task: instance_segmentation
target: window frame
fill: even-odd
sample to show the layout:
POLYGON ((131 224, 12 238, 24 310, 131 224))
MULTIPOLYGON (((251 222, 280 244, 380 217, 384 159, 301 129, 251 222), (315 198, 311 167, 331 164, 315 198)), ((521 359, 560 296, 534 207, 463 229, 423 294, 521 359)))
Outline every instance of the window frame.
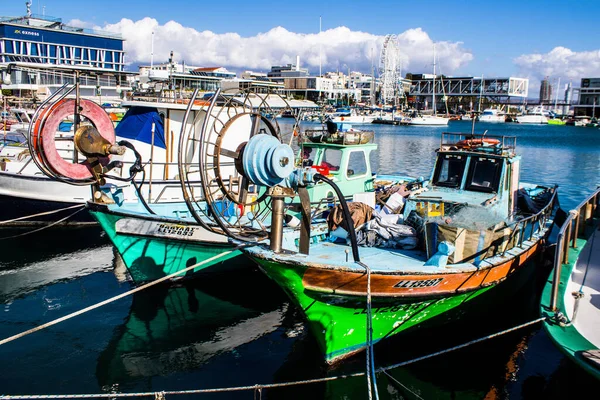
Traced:
POLYGON ((487 193, 498 193, 500 188, 502 173, 502 167, 503 163, 501 158, 486 156, 471 156, 467 173, 467 178, 465 184, 465 190, 487 193), (495 160, 496 165, 495 172, 493 179, 490 183, 489 187, 474 185, 472 181, 475 173, 475 169, 478 163, 482 162, 484 160, 495 160))
POLYGON ((441 157, 438 157, 438 161, 435 169, 432 181, 434 186, 460 189, 462 186, 462 182, 465 175, 465 171, 467 166, 468 156, 461 154, 441 154, 441 157), (444 161, 452 159, 455 160, 459 160, 462 164, 462 170, 457 180, 456 184, 452 184, 444 182, 439 182, 439 177, 443 167, 444 161))

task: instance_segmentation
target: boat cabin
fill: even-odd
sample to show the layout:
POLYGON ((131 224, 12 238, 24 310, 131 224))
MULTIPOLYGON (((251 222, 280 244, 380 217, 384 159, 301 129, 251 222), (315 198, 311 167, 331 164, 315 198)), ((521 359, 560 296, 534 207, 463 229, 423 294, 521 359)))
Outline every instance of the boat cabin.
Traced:
POLYGON ((411 198, 412 205, 422 216, 442 216, 450 214, 452 209, 459 209, 461 205, 480 206, 489 209, 500 218, 505 220, 515 215, 517 203, 517 192, 519 188, 519 157, 515 153, 516 137, 495 137, 482 135, 460 134, 452 134, 444 133, 442 137, 441 145, 437 152, 437 157, 427 191, 411 198))
MULTIPOLYGON (((370 161, 371 153, 377 149, 377 145, 369 142, 373 138, 372 131, 356 131, 354 132, 346 132, 337 136, 318 137, 309 137, 308 141, 301 143, 297 161, 297 166, 311 167, 321 174, 327 176, 335 182, 344 193, 350 193, 373 192, 375 176, 372 170, 370 161)), ((332 187, 322 182, 320 182, 308 189, 312 199, 330 198, 335 197, 332 187)))

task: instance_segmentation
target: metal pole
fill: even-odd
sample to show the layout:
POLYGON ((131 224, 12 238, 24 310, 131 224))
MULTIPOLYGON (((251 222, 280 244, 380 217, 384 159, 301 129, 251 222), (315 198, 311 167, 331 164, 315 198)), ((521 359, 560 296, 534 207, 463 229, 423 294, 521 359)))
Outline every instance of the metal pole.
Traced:
POLYGON ((271 226, 270 245, 270 249, 276 253, 280 253, 282 250, 282 237, 283 233, 284 211, 284 197, 272 197, 272 213, 271 226))
POLYGON ((148 199, 148 203, 152 203, 151 194, 152 183, 153 163, 154 144, 155 134, 155 123, 152 123, 151 130, 151 146, 150 161, 149 182, 148 199))
POLYGON ((557 246, 554 258, 554 269, 553 284, 552 288, 550 305, 551 311, 556 311, 557 307, 558 290, 559 286, 561 272, 562 266, 562 256, 564 240, 563 235, 559 233, 557 242, 557 246))
MULTIPOLYGON (((80 81, 80 76, 79 71, 75 71, 75 93, 76 97, 74 113, 74 117, 73 132, 77 132, 80 122, 79 114, 80 112, 80 89, 79 85, 80 81)), ((78 151, 74 146, 73 151, 73 161, 76 165, 78 162, 78 151)))

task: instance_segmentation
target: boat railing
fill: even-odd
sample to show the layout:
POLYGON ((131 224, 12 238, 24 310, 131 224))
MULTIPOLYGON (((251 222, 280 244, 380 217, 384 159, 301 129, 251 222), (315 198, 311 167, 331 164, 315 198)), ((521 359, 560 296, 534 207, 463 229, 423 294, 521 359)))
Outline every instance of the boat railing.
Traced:
POLYGON ((550 306, 551 311, 555 312, 557 310, 558 292, 562 268, 563 264, 569 264, 569 248, 577 249, 577 239, 584 236, 588 227, 593 224, 594 218, 600 217, 600 185, 596 190, 583 201, 574 209, 570 211, 558 234, 554 258, 554 270, 550 306))
POLYGON ((451 147, 456 146, 459 142, 473 139, 478 140, 493 139, 498 140, 498 144, 494 147, 501 153, 506 153, 514 155, 516 151, 516 142, 517 138, 514 136, 502 136, 482 134, 460 133, 444 132, 441 137, 440 148, 447 149, 451 147))
MULTIPOLYGON (((509 244, 514 242, 516 247, 522 247, 524 241, 533 239, 533 234, 540 233, 543 228, 551 217, 554 209, 554 205, 556 201, 557 191, 556 186, 552 188, 552 195, 550 199, 542 209, 536 213, 516 221, 506 226, 511 229, 507 242, 509 244)), ((508 244, 502 253, 503 256, 509 249, 508 244)))

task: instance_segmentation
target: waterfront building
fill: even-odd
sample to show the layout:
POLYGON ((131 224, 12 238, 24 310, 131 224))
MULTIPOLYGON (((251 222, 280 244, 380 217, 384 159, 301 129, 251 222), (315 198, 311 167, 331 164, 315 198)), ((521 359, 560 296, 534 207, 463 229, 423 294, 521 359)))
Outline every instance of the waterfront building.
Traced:
POLYGON ((581 85, 579 89, 579 98, 578 102, 574 107, 574 116, 589 116, 598 118, 600 115, 600 78, 583 78, 581 81, 581 85))
POLYGON ((524 100, 528 97, 529 80, 525 78, 510 77, 504 78, 460 77, 426 74, 412 74, 408 73, 405 78, 412 82, 408 95, 408 106, 418 109, 423 109, 432 107, 431 103, 434 92, 436 96, 436 110, 443 110, 447 102, 449 111, 461 109, 478 111, 480 104, 482 110, 494 104, 510 104, 512 99, 524 100), (433 85, 435 81, 435 89, 433 85))
POLYGON ((265 73, 258 73, 250 71, 246 71, 241 74, 241 78, 225 79, 221 81, 221 89, 225 91, 228 90, 250 90, 259 93, 283 92, 284 88, 284 84, 279 82, 275 82, 269 79, 265 73))
POLYGON ((80 76, 80 96, 102 101, 108 101, 119 99, 125 91, 130 89, 128 79, 132 75, 125 71, 125 53, 123 49, 123 39, 118 34, 69 26, 64 24, 60 18, 32 14, 28 2, 27 15, 19 17, 0 17, 0 69, 2 77, 2 90, 12 90, 14 95, 31 99, 41 100, 60 88, 65 83, 74 83, 76 74, 80 76))
POLYGON ((188 65, 184 62, 179 62, 174 59, 173 51, 171 51, 170 56, 167 62, 140 66, 138 75, 135 79, 134 89, 136 95, 155 97, 178 98, 185 98, 190 97, 193 90, 198 88, 200 92, 213 92, 221 87, 221 82, 225 80, 231 80, 236 78, 236 73, 229 71, 224 67, 201 67, 188 65))
POLYGON ((552 87, 547 77, 541 81, 539 98, 541 104, 548 103, 552 101, 552 87))
POLYGON ((267 77, 274 81, 278 82, 282 82, 284 78, 301 77, 308 77, 309 75, 308 69, 300 67, 300 60, 298 55, 295 64, 288 64, 284 66, 272 66, 270 71, 267 73, 267 77))

